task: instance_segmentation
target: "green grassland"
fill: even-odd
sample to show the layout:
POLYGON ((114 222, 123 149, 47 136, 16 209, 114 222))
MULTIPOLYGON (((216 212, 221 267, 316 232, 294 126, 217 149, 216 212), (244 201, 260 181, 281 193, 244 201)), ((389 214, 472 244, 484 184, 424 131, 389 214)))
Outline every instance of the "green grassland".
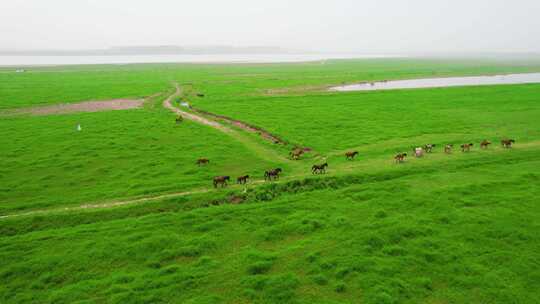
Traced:
POLYGON ((489 156, 473 155, 446 163, 432 162, 424 167, 402 166, 397 171, 321 180, 315 179, 263 187, 250 192, 246 203, 206 207, 210 201, 220 199, 210 195, 178 198, 144 206, 78 214, 63 214, 1 221, 0 257, 2 261, 0 296, 3 303, 32 302, 69 303, 78 302, 103 303, 472 303, 535 303, 538 297, 540 235, 538 231, 540 183, 538 150, 525 148, 504 153, 488 152, 489 156))
POLYGON ((150 194, 177 192, 209 187, 213 176, 225 174, 236 176, 247 174, 258 174, 266 168, 278 165, 260 156, 236 140, 216 130, 187 121, 179 125, 175 124, 173 115, 158 104, 138 110, 118 111, 62 115, 1 118, 0 123, 4 135, 0 140, 3 153, 3 160, 1 169, 0 214, 22 210, 96 202, 118 198, 146 196, 150 194), (196 160, 201 157, 211 158, 211 164, 202 168, 197 167, 196 160), (81 123, 82 131, 76 132, 76 124, 81 123))
POLYGON ((161 95, 150 98, 143 109, 44 116, 0 115, 0 216, 43 210, 47 212, 0 218, 0 303, 535 303, 540 296, 538 285, 540 278, 540 204, 540 84, 340 93, 326 91, 327 86, 358 81, 540 71, 540 60, 379 59, 375 60, 343 60, 290 64, 211 65, 167 64, 54 67, 30 68, 26 74, 0 68, 0 110, 56 103, 161 95), (276 145, 232 126, 229 134, 188 120, 176 126, 173 114, 160 105, 171 92, 173 82, 182 85, 183 97, 197 108, 239 119, 263 128, 291 142, 288 146, 276 145), (212 190, 211 177, 224 174, 233 176, 252 174, 255 184, 212 190), (434 153, 399 164, 393 163, 394 154, 428 142, 438 144, 434 153), (441 144, 478 142, 488 138, 494 143, 489 149, 443 154, 441 144), (138 198, 157 197, 153 201, 110 208, 61 210, 86 204, 138 198), (298 161, 287 160, 287 153, 295 143, 315 149, 298 161), (285 170, 280 182, 262 182, 263 170, 278 166, 285 170), (327 160, 330 165, 327 175, 312 176, 310 166, 327 160), (513 149, 503 149, 498 142, 503 136, 517 139, 513 149), (342 153, 353 149, 361 151, 356 161, 346 161, 342 153), (211 158, 210 166, 199 168, 194 162, 199 156, 211 158), (82 124, 82 132, 75 131, 76 123, 82 124), (173 196, 191 190, 199 193, 173 196))
POLYGON ((318 95, 250 98, 248 102, 236 101, 217 105, 210 102, 197 101, 195 105, 209 111, 230 116, 262 126, 274 133, 295 142, 311 147, 320 152, 327 153, 349 149, 356 149, 370 151, 374 148, 387 148, 392 152, 429 142, 442 143, 463 143, 467 141, 480 141, 485 138, 494 139, 511 136, 522 141, 526 141, 540 138, 540 130, 537 123, 540 112, 538 104, 540 93, 540 85, 532 85, 444 88, 432 89, 320 94, 318 95))
POLYGON ((205 100, 220 103, 227 101, 246 100, 249 96, 265 95, 273 90, 305 94, 305 90, 310 90, 337 84, 386 79, 401 79, 425 77, 438 77, 460 75, 477 75, 507 73, 540 72, 540 59, 487 60, 471 59, 412 59, 329 60, 322 64, 318 62, 283 64, 208 65, 194 64, 151 64, 67 66, 30 68, 24 73, 15 73, 13 69, 0 67, 0 109, 46 104, 73 102, 88 100, 103 100, 113 98, 140 97, 168 90, 173 81, 192 86, 206 94, 205 100))

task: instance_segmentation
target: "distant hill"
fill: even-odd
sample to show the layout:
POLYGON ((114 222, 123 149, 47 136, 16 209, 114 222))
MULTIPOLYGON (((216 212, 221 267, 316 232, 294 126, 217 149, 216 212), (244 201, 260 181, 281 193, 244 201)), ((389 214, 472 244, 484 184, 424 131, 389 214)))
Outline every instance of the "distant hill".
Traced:
POLYGON ((184 54, 188 55, 211 54, 287 54, 296 52, 278 47, 262 46, 234 47, 236 46, 127 46, 123 47, 114 47, 106 49, 72 50, 63 50, 59 49, 55 50, 0 50, 0 55, 37 56, 104 56, 127 55, 173 55, 184 54))

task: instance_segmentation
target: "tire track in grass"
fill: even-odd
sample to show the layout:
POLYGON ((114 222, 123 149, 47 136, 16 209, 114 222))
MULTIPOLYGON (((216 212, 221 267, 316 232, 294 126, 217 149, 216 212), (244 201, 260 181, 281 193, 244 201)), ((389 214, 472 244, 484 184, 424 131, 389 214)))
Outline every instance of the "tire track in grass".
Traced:
MULTIPOLYGON (((194 190, 156 195, 123 200, 114 200, 106 202, 100 202, 86 203, 81 205, 65 207, 42 209, 10 214, 0 215, 0 220, 10 218, 27 216, 40 215, 54 214, 73 211, 80 211, 89 210, 106 209, 130 205, 135 205, 145 203, 157 202, 163 199, 174 198, 197 194, 201 194, 220 191, 221 188, 213 189, 215 188, 201 188, 194 190)), ((267 183, 267 181, 262 179, 257 179, 250 182, 248 185, 233 185, 227 189, 246 189, 249 184, 255 186, 267 183)), ((295 175, 290 175, 281 179, 276 181, 272 181, 272 183, 283 183, 300 178, 310 176, 306 174, 299 174, 295 175)))

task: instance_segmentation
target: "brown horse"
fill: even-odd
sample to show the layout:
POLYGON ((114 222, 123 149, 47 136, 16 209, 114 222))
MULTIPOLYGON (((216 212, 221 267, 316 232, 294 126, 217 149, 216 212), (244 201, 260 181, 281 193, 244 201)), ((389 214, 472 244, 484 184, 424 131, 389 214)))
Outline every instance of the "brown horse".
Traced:
POLYGON ((245 176, 241 176, 237 178, 237 184, 246 184, 249 178, 249 175, 243 175, 245 176))
POLYGON ((423 147, 426 153, 432 153, 433 148, 437 145, 433 144, 425 144, 427 145, 423 145, 425 146, 423 147))
POLYGON ((176 120, 176 124, 178 124, 182 122, 183 121, 183 117, 180 115, 177 116, 175 122, 176 120))
POLYGON ((462 150, 462 152, 469 152, 471 148, 473 145, 473 143, 469 143, 467 144, 463 144, 460 146, 462 150))
POLYGON ((277 169, 268 170, 270 171, 265 171, 265 180, 270 180, 270 182, 273 178, 275 180, 279 179, 279 175, 282 171, 282 169, 280 168, 275 168, 277 169))
POLYGON ((360 153, 357 151, 348 151, 350 152, 346 152, 345 155, 347 160, 352 160, 360 153))
POLYGON ((487 140, 483 140, 480 144, 480 148, 483 149, 487 149, 488 147, 491 143, 491 142, 487 140))
POLYGON ((322 174, 326 173, 326 169, 328 166, 328 164, 326 163, 318 165, 317 164, 312 166, 312 174, 322 174))
POLYGON ((445 144, 444 152, 448 154, 450 154, 451 153, 453 148, 453 144, 447 144, 446 146, 445 144))
POLYGON ((217 176, 213 178, 213 182, 214 188, 217 188, 218 185, 222 185, 220 186, 225 187, 227 186, 227 181, 231 180, 229 176, 217 176))
POLYGON ((289 154, 292 160, 298 160, 303 153, 304 155, 304 150, 299 148, 296 148, 289 153, 289 154))
POLYGON ((205 165, 209 163, 209 159, 205 158, 199 158, 196 163, 198 166, 205 165))
POLYGON ((505 148, 511 148, 512 144, 516 142, 515 141, 514 139, 504 139, 502 140, 501 141, 501 145, 505 148))
POLYGON ((404 161, 404 160, 407 155, 407 153, 398 153, 394 158, 396 162, 396 163, 400 163, 404 161))

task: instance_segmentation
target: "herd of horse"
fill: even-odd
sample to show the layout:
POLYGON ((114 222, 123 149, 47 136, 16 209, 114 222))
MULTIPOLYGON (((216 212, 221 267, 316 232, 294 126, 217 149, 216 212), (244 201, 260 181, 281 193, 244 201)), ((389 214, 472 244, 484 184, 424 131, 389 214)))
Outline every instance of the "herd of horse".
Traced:
MULTIPOLYGON (((416 157, 423 157, 425 153, 432 153, 434 148, 436 147, 436 144, 426 144, 426 145, 413 148, 413 155, 416 157)), ((280 175, 284 171, 280 168, 274 168, 276 169, 266 170, 264 176, 266 181, 278 180, 280 175)), ((213 178, 213 185, 216 189, 218 186, 225 187, 230 180, 230 176, 217 176, 213 178)), ((325 162, 326 163, 313 165, 311 169, 312 174, 325 174, 329 164, 325 162)), ((306 149, 296 148, 289 154, 292 160, 298 160, 302 154, 306 152, 306 149)), ((515 139, 504 139, 500 141, 503 148, 511 148, 513 143, 515 143, 515 139)), ((407 155, 405 151, 394 156, 395 163, 403 163, 407 155)), ((347 151, 345 155, 346 160, 354 160, 355 157, 359 155, 359 151, 347 151)), ((246 184, 251 176, 247 175, 244 175, 236 178, 237 184, 246 184)), ((460 145, 461 151, 464 152, 469 152, 473 146, 473 143, 465 143, 460 145)), ((200 158, 195 162, 199 166, 209 164, 210 160, 206 158, 200 158)), ((480 149, 487 149, 492 143, 487 140, 483 140, 480 144, 480 149)), ((448 154, 452 153, 453 148, 453 144, 446 144, 444 147, 444 152, 448 154)))
MULTIPOLYGON (((414 157, 423 157, 424 153, 431 153, 436 145, 434 144, 428 144, 421 147, 416 147, 412 149, 414 157)), ((515 143, 515 139, 504 139, 500 141, 503 148, 511 148, 512 144, 515 143)), ((460 145, 461 151, 464 152, 470 152, 470 151, 474 144, 472 143, 465 143, 460 145)), ((404 153, 398 153, 394 158, 396 163, 400 163, 404 161, 405 157, 407 157, 407 153, 403 152, 404 153)), ((492 143, 487 140, 483 140, 480 144, 480 149, 487 149, 492 143)), ((452 153, 453 148, 453 144, 446 144, 444 147, 444 152, 448 154, 452 153)))

